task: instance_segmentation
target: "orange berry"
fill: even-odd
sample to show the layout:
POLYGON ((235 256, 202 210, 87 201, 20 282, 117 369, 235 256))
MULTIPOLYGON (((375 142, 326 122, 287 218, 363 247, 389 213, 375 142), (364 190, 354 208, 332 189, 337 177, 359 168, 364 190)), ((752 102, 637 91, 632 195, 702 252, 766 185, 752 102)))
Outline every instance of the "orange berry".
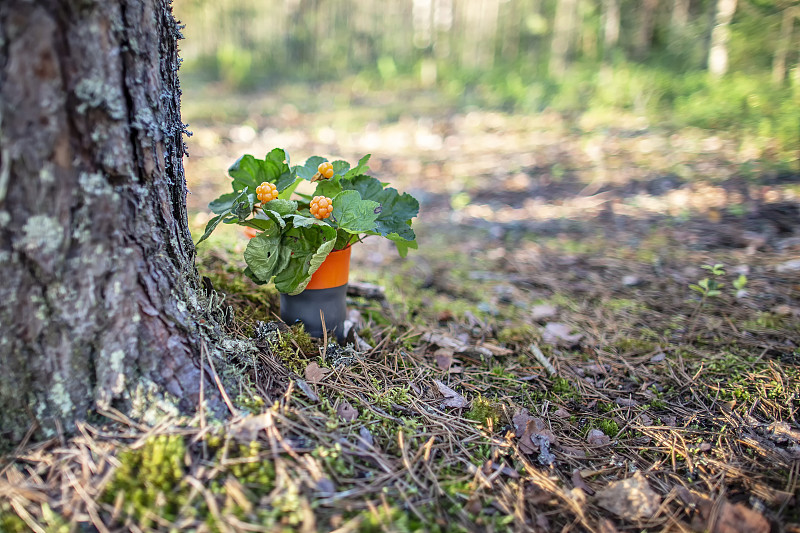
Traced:
POLYGON ((322 162, 318 167, 318 172, 324 177, 330 179, 334 174, 333 168, 331 162, 322 162))
POLYGON ((264 182, 256 188, 257 198, 263 203, 265 203, 278 198, 279 192, 278 194, 277 187, 272 183, 264 182))
POLYGON ((310 203, 309 210, 314 217, 320 220, 327 218, 331 215, 333 208, 331 199, 323 196, 315 196, 310 203))

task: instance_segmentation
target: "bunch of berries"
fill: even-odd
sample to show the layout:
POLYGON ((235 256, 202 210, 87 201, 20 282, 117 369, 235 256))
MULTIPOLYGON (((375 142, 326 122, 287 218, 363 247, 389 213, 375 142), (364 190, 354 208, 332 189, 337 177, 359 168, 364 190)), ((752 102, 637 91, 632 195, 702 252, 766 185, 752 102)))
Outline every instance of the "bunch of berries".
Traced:
POLYGON ((331 199, 323 196, 315 196, 310 203, 310 212, 316 219, 322 220, 330 216, 333 208, 331 199))
POLYGON ((331 162, 322 162, 318 167, 318 171, 321 176, 326 179, 333 178, 334 172, 331 162))
POLYGON ((264 182, 256 188, 257 198, 263 203, 265 203, 278 198, 279 193, 276 186, 272 183, 264 182))

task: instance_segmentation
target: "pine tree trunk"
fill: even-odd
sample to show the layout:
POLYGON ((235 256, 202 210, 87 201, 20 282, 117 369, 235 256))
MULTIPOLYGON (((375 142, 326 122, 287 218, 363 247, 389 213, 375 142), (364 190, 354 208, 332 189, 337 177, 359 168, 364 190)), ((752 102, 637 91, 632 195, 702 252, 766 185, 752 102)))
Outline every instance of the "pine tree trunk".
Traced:
POLYGON ((789 53, 794 22, 795 18, 800 14, 800 6, 794 6, 784 9, 782 14, 780 34, 777 40, 775 53, 773 58, 772 73, 772 78, 774 83, 779 85, 784 82, 786 75, 787 58, 789 53))
POLYGON ((737 0, 717 0, 715 6, 715 11, 714 20, 711 32, 708 60, 708 70, 713 77, 721 77, 728 71, 728 43, 730 32, 730 24, 734 16, 736 8, 737 0))
POLYGON ((633 54, 636 59, 641 60, 645 59, 649 54, 654 31, 657 12, 659 5, 659 0, 643 0, 637 14, 637 26, 633 38, 633 54))
POLYGON ((611 55, 618 45, 620 33, 620 9, 619 0, 603 0, 603 9, 602 14, 603 28, 603 57, 605 62, 610 62, 611 55))
MULTIPOLYGON (((36 422, 46 436, 60 425, 69 433, 74 421, 88 417, 95 408, 117 407, 129 412, 147 406, 173 406, 186 413, 197 406, 202 378, 194 248, 188 228, 182 160, 184 125, 180 121, 177 45, 179 30, 167 0, 54 0, 31 3, 23 0, 4 0, 0 7, 0 299, 0 440, 15 441, 36 422)), ((214 390, 206 383, 206 397, 214 390)))
POLYGON ((556 78, 562 78, 566 72, 568 63, 573 46, 576 39, 578 12, 577 13, 578 4, 577 0, 558 0, 556 8, 555 18, 553 22, 553 34, 551 45, 549 63, 549 71, 550 75, 556 78))

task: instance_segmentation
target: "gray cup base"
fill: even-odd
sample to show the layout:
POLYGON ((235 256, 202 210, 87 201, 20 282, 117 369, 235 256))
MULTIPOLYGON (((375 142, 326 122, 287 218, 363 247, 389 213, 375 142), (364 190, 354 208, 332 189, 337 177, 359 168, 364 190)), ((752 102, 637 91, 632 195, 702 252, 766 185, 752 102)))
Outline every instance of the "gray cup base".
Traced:
POLYGON ((325 326, 329 339, 334 337, 341 342, 344 338, 343 324, 347 314, 346 301, 347 284, 338 287, 323 289, 308 289, 296 295, 292 296, 281 293, 280 298, 280 317, 289 326, 302 321, 307 332, 313 337, 323 338, 323 329, 320 317, 320 311, 324 312, 325 326))

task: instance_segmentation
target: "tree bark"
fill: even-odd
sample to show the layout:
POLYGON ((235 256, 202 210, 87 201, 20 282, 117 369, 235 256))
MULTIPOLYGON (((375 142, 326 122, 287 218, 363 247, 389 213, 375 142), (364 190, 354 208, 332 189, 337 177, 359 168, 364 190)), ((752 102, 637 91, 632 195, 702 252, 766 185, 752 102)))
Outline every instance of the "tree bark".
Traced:
POLYGON ((555 18, 553 22, 553 33, 550 52, 549 65, 549 71, 550 75, 556 78, 562 78, 566 72, 569 58, 576 38, 578 13, 577 11, 578 5, 577 0, 558 0, 556 8, 555 18))
POLYGON ((714 77, 721 77, 728 71, 728 49, 727 47, 730 34, 730 24, 734 16, 736 8, 737 0, 716 0, 715 11, 711 33, 708 60, 708 69, 710 74, 714 77))
POLYGON ((641 60, 645 59, 649 54, 654 31, 657 12, 659 5, 659 0, 643 0, 637 14, 637 25, 635 33, 633 37, 633 53, 635 58, 641 60))
POLYGON ((610 61, 612 52, 616 49, 619 41, 620 31, 620 9, 619 0, 603 0, 602 23, 603 21, 603 57, 605 62, 610 61))
POLYGON ((772 73, 772 79, 775 84, 779 85, 784 82, 786 75, 787 58, 789 53, 794 22, 800 12, 800 6, 792 6, 784 9, 782 14, 780 34, 777 41, 775 53, 773 58, 772 73))
MULTIPOLYGON (((142 415, 144 409, 175 409, 188 412, 197 406, 203 374, 199 359, 202 340, 193 244, 188 228, 182 160, 184 124, 180 121, 177 43, 179 29, 167 0, 4 0, 0 5, 0 276, 0 438, 13 443, 36 422, 46 437, 61 425, 68 432, 74 421, 86 418, 96 408, 116 407, 142 415)), ((206 384, 207 397, 214 390, 206 384)))

